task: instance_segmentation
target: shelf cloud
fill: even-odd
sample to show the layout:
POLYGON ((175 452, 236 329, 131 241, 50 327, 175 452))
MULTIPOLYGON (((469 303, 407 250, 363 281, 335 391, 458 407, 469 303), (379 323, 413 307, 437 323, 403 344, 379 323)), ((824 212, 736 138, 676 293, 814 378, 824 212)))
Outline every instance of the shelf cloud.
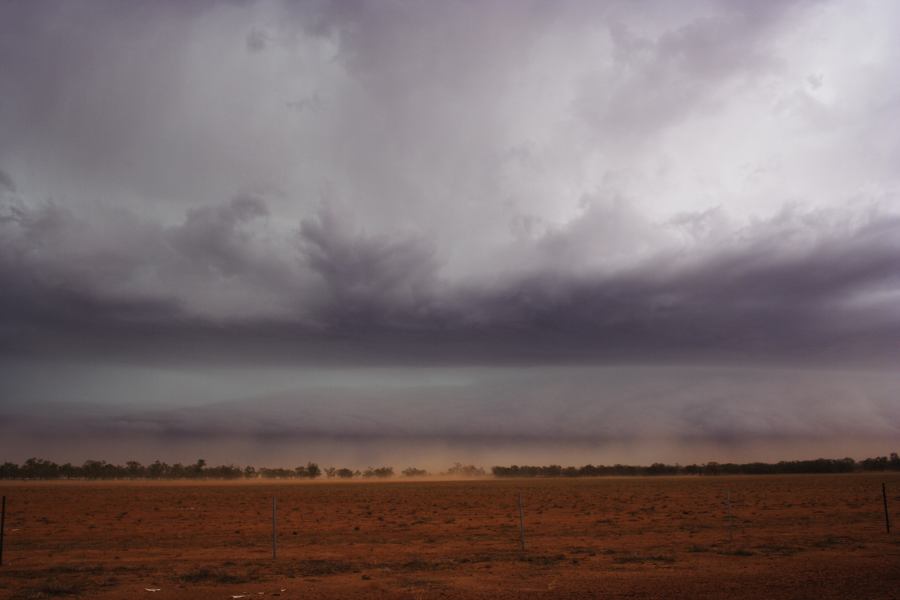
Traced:
POLYGON ((669 361, 729 358, 755 363, 775 360, 877 362, 895 357, 900 321, 896 300, 900 282, 900 218, 878 212, 853 216, 840 211, 803 212, 790 210, 708 240, 690 232, 720 215, 682 215, 676 220, 654 225, 618 206, 590 206, 579 219, 533 240, 511 242, 484 262, 498 262, 494 277, 450 278, 443 273, 441 250, 421 235, 371 234, 349 225, 327 207, 279 235, 264 222, 270 211, 260 198, 240 196, 222 205, 189 209, 180 223, 168 226, 125 212, 88 220, 58 205, 10 208, 2 223, 4 306, 5 352, 14 355, 17 347, 44 353, 57 342, 91 348, 91 339, 114 341, 121 350, 141 354, 148 346, 143 333, 164 332, 172 344, 203 339, 237 355, 250 343, 273 336, 272 358, 288 358, 299 363, 322 360, 320 341, 342 351, 332 359, 438 363, 621 360, 669 361), (623 256, 621 264, 578 265, 577 257, 605 251, 623 256), (605 228, 632 232, 618 250, 615 239, 595 239, 592 234, 605 228), (630 244, 643 234, 652 248, 636 258, 628 254, 630 244))

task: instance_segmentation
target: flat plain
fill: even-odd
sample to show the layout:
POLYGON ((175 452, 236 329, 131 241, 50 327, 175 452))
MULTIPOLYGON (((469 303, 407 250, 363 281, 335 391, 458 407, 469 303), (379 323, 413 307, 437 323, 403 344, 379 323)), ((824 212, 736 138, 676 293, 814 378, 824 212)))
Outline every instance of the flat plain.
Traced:
POLYGON ((442 481, 278 482, 1 482, 0 492, 8 497, 4 562, 0 570, 0 598, 19 600, 62 597, 102 599, 357 598, 755 598, 877 599, 900 598, 900 532, 886 534, 880 484, 885 481, 896 527, 900 529, 900 476, 894 474, 615 478, 442 481), (277 559, 271 558, 272 497, 277 497, 277 559), (525 523, 525 551, 520 548, 518 497, 522 498, 525 523))

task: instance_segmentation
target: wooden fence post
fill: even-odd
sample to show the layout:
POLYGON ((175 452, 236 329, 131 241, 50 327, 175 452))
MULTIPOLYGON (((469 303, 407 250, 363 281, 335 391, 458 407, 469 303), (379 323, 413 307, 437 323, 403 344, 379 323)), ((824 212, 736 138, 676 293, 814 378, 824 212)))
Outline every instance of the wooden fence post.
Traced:
POLYGON ((733 545, 733 533, 734 521, 731 501, 730 496, 730 490, 728 490, 726 499, 727 505, 728 515, 727 517, 729 525, 729 545, 733 545))
POLYGON ((4 565, 3 564, 3 556, 4 538, 5 524, 6 502, 6 495, 2 496, 2 501, 0 501, 0 566, 4 565))
POLYGON ((272 501, 272 556, 273 560, 277 558, 277 530, 276 525, 277 505, 277 501, 275 496, 273 496, 272 501))
POLYGON ((890 534, 891 530, 890 521, 886 491, 886 487, 885 483, 882 483, 882 491, 884 512, 886 531, 887 534, 890 534))
POLYGON ((525 538, 525 534, 524 513, 521 492, 518 496, 518 509, 519 513, 520 535, 520 543, 521 551, 524 552, 526 547, 525 538))

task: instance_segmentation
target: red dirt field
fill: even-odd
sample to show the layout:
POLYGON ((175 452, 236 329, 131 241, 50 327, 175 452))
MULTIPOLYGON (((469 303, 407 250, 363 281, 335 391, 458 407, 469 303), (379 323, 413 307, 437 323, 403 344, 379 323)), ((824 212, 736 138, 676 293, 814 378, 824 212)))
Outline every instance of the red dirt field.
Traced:
POLYGON ((62 597, 102 599, 357 598, 754 598, 877 599, 900 598, 900 534, 885 534, 880 483, 886 480, 894 518, 900 530, 900 475, 713 477, 282 483, 0 482, 0 492, 8 497, 4 564, 0 569, 0 597, 20 600, 62 597), (271 558, 271 496, 278 497, 279 557, 271 558), (520 492, 524 502, 527 548, 520 552, 516 498, 520 492), (730 496, 733 518, 729 520, 726 499, 730 496))

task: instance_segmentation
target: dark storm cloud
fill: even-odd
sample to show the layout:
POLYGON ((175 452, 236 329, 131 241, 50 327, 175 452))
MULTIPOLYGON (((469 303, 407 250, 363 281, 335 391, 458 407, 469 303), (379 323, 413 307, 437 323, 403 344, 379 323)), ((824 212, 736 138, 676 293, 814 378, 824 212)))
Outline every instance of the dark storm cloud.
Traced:
MULTIPOLYGON (((235 304, 250 302, 271 311, 270 296, 284 293, 296 280, 283 260, 261 249, 256 238, 244 228, 247 223, 266 217, 266 204, 251 196, 239 196, 224 205, 189 210, 181 223, 169 226, 144 219, 128 211, 109 211, 95 219, 49 202, 32 208, 14 197, 0 206, 0 278, 6 291, 2 296, 4 348, 30 348, 29 341, 49 338, 69 341, 116 338, 148 333, 161 336, 184 329, 193 335, 199 329, 215 329, 217 320, 229 314, 235 304), (200 298, 210 310, 201 315, 189 312, 191 298, 200 298), (216 310, 218 296, 228 298, 216 310)), ((134 338, 134 344, 140 347, 142 338, 134 338)))
POLYGON ((253 196, 240 196, 224 206, 203 207, 189 210, 182 224, 170 230, 171 244, 175 251, 191 260, 204 265, 225 277, 229 277, 252 269, 251 261, 247 258, 246 235, 239 228, 244 224, 268 216, 268 209, 263 201, 253 196))
MULTIPOLYGON (((187 340, 214 344, 222 354, 238 356, 272 338, 271 354, 293 361, 345 360, 420 362, 619 360, 864 360, 896 357, 900 320, 895 301, 900 282, 900 218, 876 214, 854 225, 836 227, 843 214, 786 212, 718 243, 656 249, 644 259, 611 272, 566 270, 565 263, 583 249, 585 230, 577 223, 527 244, 537 258, 524 268, 498 272, 482 283, 447 281, 433 245, 416 235, 372 235, 347 223, 327 206, 285 235, 295 239, 293 260, 274 250, 290 243, 262 235, 267 208, 261 199, 244 195, 228 203, 189 211, 181 223, 167 228, 124 215, 117 220, 120 233, 138 244, 92 243, 96 231, 65 209, 49 205, 33 210, 10 204, 0 227, 2 248, 3 326, 5 351, 44 345, 40 340, 62 338, 68 345, 91 345, 90 339, 115 339, 133 352, 156 351, 141 332, 155 331, 154 341, 171 335, 172 346, 187 340), (238 297, 237 308, 227 301, 219 312, 203 312, 217 292, 238 297), (272 299, 276 309, 244 304, 244 298, 272 299)), ((648 234, 654 227, 628 224, 637 217, 621 214, 609 227, 648 234)), ((679 218, 677 228, 694 231, 701 216, 679 218)), ((518 241, 517 254, 528 255, 518 241)), ((665 232, 672 224, 654 226, 665 232)))
POLYGON ((759 227, 734 246, 723 245, 715 252, 698 258, 660 255, 634 268, 610 277, 565 277, 556 272, 542 273, 471 299, 464 312, 479 327, 499 336, 554 347, 558 351, 634 358, 660 356, 709 357, 732 354, 752 358, 849 357, 854 353, 897 353, 898 313, 891 303, 900 282, 900 221, 893 217, 868 223, 846 235, 820 239, 799 251, 781 236, 799 235, 789 214, 759 227), (866 301, 869 294, 877 299, 879 293, 888 294, 879 301, 866 301))
MULTIPOLYGON (((176 360, 186 352, 226 360, 417 363, 705 360, 892 360, 898 328, 896 177, 889 158, 900 150, 885 123, 894 117, 893 45, 868 47, 870 68, 859 70, 843 44, 844 10, 823 2, 445 2, 258 2, 6 3, 0 12, 0 284, 3 288, 0 342, 7 355, 86 352, 176 360), (781 209, 798 200, 812 208, 781 209)), ((880 40, 890 8, 875 3, 858 24, 867 42, 880 40)))
POLYGON ((324 207, 315 218, 302 221, 300 226, 301 250, 303 260, 325 283, 328 295, 320 316, 323 325, 336 327, 342 330, 357 328, 364 330, 395 325, 402 329, 409 326, 417 327, 436 316, 438 264, 435 259, 435 249, 425 240, 415 237, 393 237, 385 235, 371 235, 350 230, 331 209, 324 207))

